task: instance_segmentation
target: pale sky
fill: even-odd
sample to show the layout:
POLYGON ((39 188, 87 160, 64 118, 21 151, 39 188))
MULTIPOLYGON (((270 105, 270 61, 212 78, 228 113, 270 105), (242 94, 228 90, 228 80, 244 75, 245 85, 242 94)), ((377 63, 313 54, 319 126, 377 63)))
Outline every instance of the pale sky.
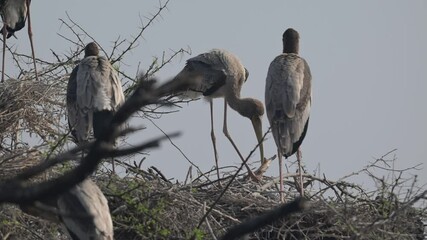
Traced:
MULTIPOLYGON (((397 168, 404 168, 423 163, 422 170, 412 173, 420 175, 420 184, 427 184, 427 126, 427 93, 427 2, 422 0, 412 1, 383 0, 379 1, 244 1, 229 1, 171 0, 168 9, 145 33, 144 38, 120 67, 134 77, 139 63, 144 69, 152 62, 152 57, 170 53, 170 49, 191 48, 193 56, 214 48, 224 48, 238 56, 250 73, 249 78, 242 90, 241 96, 256 98, 264 102, 265 80, 269 64, 282 50, 281 35, 289 26, 299 31, 301 37, 300 54, 309 63, 313 77, 313 92, 311 117, 307 135, 302 145, 303 159, 307 172, 312 173, 320 164, 321 172, 333 180, 360 169, 365 165, 396 147, 397 168)), ((32 1, 32 19, 37 57, 54 61, 50 48, 61 54, 69 51, 71 44, 59 37, 57 33, 71 36, 67 28, 60 24, 59 18, 66 19, 66 12, 101 44, 109 52, 116 37, 126 38, 135 35, 139 28, 139 19, 155 12, 158 5, 158 0, 145 1, 77 0, 71 1, 32 1)), ((183 135, 174 141, 188 157, 205 172, 215 164, 210 136, 209 105, 205 100, 201 100, 185 106, 178 112, 155 121, 165 132, 181 131, 183 135)), ((183 180, 189 164, 171 144, 164 142, 161 148, 153 150, 143 166, 155 165, 168 177, 183 180)), ((229 122, 230 132, 245 157, 255 145, 256 140, 249 120, 230 109, 229 122)), ((220 166, 239 165, 240 160, 228 141, 222 134, 223 100, 215 100, 216 128, 220 166)), ((164 81, 180 71, 191 56, 185 55, 165 67, 157 76, 164 81)), ((147 121, 142 119, 137 123, 145 125, 149 129, 139 133, 131 141, 141 141, 163 134, 147 121)), ((19 39, 11 39, 22 51, 30 51, 25 29, 16 34, 19 39)), ((277 154, 273 139, 270 134, 265 144, 265 153, 267 157, 277 154)), ((268 174, 278 176, 278 163, 274 162, 268 174)), ((368 185, 370 180, 360 177, 357 182, 368 185)), ((263 129, 268 129, 268 117, 264 116, 263 129)), ((259 161, 258 151, 250 162, 259 161)))

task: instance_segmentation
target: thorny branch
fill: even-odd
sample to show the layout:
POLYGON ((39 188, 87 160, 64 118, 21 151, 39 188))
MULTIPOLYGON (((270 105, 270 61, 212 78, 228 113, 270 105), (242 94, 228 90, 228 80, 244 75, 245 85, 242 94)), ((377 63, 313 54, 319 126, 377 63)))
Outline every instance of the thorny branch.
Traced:
MULTIPOLYGON (((167 0, 167 1, 163 3, 161 1, 157 12, 152 16, 148 19, 148 23, 144 25, 143 21, 141 19, 141 25, 139 33, 131 40, 125 50, 120 53, 115 59, 111 57, 115 54, 112 51, 110 58, 112 59, 111 61, 113 65, 116 61, 121 61, 124 55, 133 48, 137 42, 142 36, 145 30, 152 24, 155 19, 160 16, 164 9, 166 9, 168 4, 170 0, 167 0)), ((117 48, 112 48, 115 49, 117 48)))

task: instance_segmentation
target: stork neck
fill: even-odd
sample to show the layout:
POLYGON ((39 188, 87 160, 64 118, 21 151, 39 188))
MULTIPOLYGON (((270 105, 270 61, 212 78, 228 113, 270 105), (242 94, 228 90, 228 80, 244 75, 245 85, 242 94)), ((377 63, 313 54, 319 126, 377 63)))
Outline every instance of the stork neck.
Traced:
POLYGON ((244 116, 244 111, 246 108, 246 103, 248 99, 246 98, 240 98, 240 94, 238 93, 233 92, 229 92, 226 97, 227 101, 229 106, 240 114, 244 116))
POLYGON ((284 42, 283 49, 283 53, 290 53, 299 54, 299 44, 298 42, 294 42, 289 44, 285 44, 284 42))

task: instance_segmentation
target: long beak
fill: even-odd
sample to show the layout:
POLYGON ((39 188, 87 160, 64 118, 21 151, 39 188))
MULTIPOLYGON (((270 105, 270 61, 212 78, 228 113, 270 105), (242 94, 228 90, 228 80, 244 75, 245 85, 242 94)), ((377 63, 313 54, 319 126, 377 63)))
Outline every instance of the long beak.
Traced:
POLYGON ((262 133, 263 135, 262 128, 262 124, 261 117, 252 117, 251 120, 259 145, 260 153, 261 160, 261 163, 263 163, 264 159, 264 152, 262 138, 262 133))

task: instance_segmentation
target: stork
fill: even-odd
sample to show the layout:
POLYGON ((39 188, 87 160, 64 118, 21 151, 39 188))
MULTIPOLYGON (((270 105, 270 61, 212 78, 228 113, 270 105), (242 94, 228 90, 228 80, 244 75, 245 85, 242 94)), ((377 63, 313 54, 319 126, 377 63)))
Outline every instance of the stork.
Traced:
MULTIPOLYGON (((107 58, 99 55, 99 49, 96 43, 92 42, 86 45, 84 58, 73 70, 68 81, 66 103, 67 101, 68 122, 70 130, 74 140, 78 145, 89 142, 91 135, 91 131, 93 131, 93 135, 97 140, 111 121, 114 114, 125 99, 120 80, 116 71, 112 66, 107 58)), ((115 168, 114 159, 112 159, 112 171, 115 172, 115 168)))
POLYGON ((92 239, 103 240, 112 240, 114 234, 113 229, 113 225, 108 205, 108 202, 104 195, 97 185, 91 179, 87 179, 82 182, 63 194, 59 196, 51 198, 47 198, 33 203, 20 206, 23 211, 29 214, 43 218, 50 221, 63 224, 73 240, 88 240, 92 239))
MULTIPOLYGON (((247 80, 249 73, 236 56, 226 50, 220 49, 214 49, 210 51, 199 55, 188 60, 182 71, 175 77, 173 81, 182 82, 192 78, 192 85, 188 90, 199 95, 201 94, 207 98, 210 104, 211 136, 214 152, 218 180, 219 179, 218 158, 216 143, 216 139, 214 131, 213 112, 213 98, 224 98, 224 113, 223 132, 229 140, 243 161, 244 159, 231 137, 228 131, 227 122, 227 104, 241 115, 251 120, 259 146, 261 160, 264 161, 264 155, 262 139, 262 125, 261 118, 264 113, 264 107, 261 101, 253 98, 241 98, 240 94, 243 83, 247 80)), ((245 165, 251 177, 255 176, 245 162, 245 165)))
POLYGON ((93 129, 94 138, 98 138, 107 125, 111 120, 115 112, 125 99, 122 88, 121 83, 116 71, 112 66, 107 58, 99 55, 99 49, 96 43, 92 42, 86 45, 84 58, 73 70, 68 81, 67 92, 67 103, 68 121, 72 136, 77 144, 84 143, 90 139, 90 133, 93 129))
POLYGON ((303 189, 300 146, 303 141, 307 131, 311 104, 311 74, 309 66, 305 60, 299 56, 299 34, 296 30, 289 28, 283 33, 283 53, 275 58, 270 64, 266 80, 265 95, 265 100, 267 115, 275 142, 277 146, 279 161, 280 183, 280 197, 283 202, 283 185, 282 162, 282 155, 287 158, 297 152, 297 157, 299 169, 300 193, 302 197, 303 189))
POLYGON ((30 41, 31 48, 36 80, 38 80, 38 76, 36 64, 35 59, 35 54, 33 42, 32 37, 31 20, 30 13, 30 4, 31 0, 0 0, 0 13, 2 18, 3 24, 2 30, 3 38, 3 52, 2 73, 2 77, 1 81, 4 82, 5 68, 6 39, 7 39, 14 35, 15 32, 21 30, 25 26, 25 22, 28 16, 28 33, 30 41))

